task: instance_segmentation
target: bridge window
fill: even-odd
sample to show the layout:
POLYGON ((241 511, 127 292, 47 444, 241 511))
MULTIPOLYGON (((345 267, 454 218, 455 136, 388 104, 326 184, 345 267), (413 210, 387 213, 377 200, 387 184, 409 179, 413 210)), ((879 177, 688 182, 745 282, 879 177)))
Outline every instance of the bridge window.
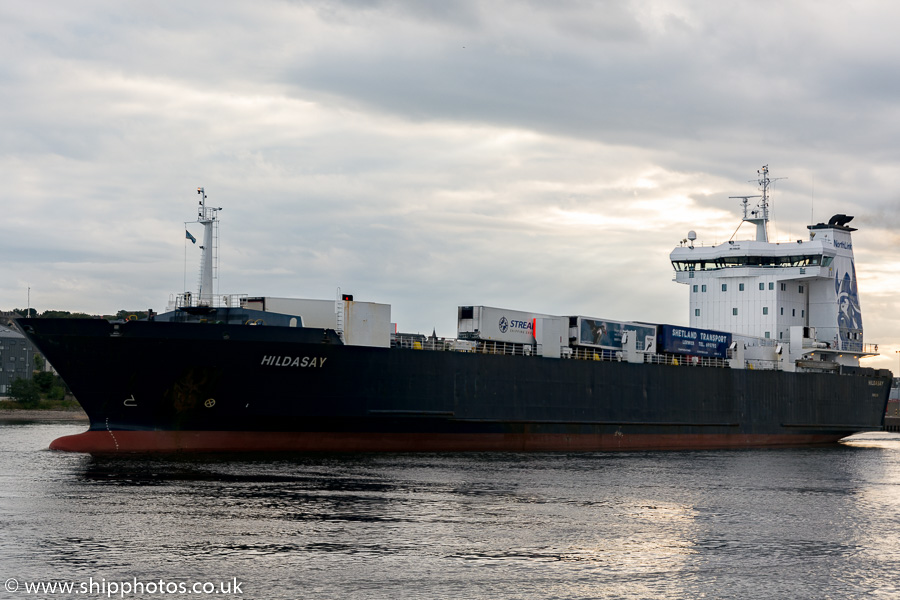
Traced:
POLYGON ((725 256, 709 260, 686 260, 672 261, 673 268, 677 271, 712 270, 739 267, 764 267, 768 268, 793 267, 826 266, 830 265, 833 257, 824 257, 820 255, 793 255, 791 256, 725 256))

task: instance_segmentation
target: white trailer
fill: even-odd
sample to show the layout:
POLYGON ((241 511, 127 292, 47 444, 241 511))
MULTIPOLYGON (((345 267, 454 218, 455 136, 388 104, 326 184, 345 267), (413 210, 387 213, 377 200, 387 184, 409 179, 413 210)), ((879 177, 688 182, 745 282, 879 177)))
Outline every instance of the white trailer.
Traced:
POLYGON ((461 339, 510 343, 529 345, 559 338, 563 346, 567 345, 568 330, 566 318, 550 315, 483 306, 459 306, 458 311, 458 327, 457 336, 461 339), (544 320, 540 333, 540 339, 535 337, 535 323, 544 320))

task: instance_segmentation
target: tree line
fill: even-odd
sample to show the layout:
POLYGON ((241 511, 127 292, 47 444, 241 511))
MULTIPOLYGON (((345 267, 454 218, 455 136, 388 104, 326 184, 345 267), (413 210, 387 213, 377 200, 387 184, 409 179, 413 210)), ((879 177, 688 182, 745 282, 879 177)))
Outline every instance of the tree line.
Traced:
POLYGON ((66 397, 71 394, 60 376, 48 371, 35 372, 31 379, 18 378, 11 382, 8 392, 10 398, 24 408, 59 408, 75 405, 74 401, 66 401, 66 397))

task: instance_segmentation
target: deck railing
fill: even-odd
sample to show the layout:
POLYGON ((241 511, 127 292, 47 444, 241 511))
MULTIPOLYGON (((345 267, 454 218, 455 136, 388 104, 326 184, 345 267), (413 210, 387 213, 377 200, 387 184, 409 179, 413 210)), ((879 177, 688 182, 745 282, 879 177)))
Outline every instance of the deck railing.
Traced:
POLYGON ((240 308, 242 299, 248 298, 248 294, 218 294, 210 296, 209 299, 204 298, 202 302, 199 295, 188 292, 175 295, 170 295, 169 302, 170 310, 175 308, 196 307, 204 305, 214 308, 240 308))
MULTIPOLYGON (((458 340, 454 339, 413 336, 397 336, 391 343, 391 347, 428 351, 450 351, 513 356, 541 356, 542 346, 493 341, 458 340)), ((666 354, 642 353, 644 363, 678 366, 694 366, 724 368, 729 366, 729 359, 709 357, 691 357, 666 354)), ((622 351, 585 347, 562 347, 561 359, 602 361, 611 362, 623 362, 627 360, 622 351)))
MULTIPOLYGON (((449 351, 512 356, 542 356, 542 345, 476 340, 465 340, 406 335, 399 335, 391 340, 391 347, 428 351, 449 351)), ((676 355, 639 352, 644 363, 675 366, 723 368, 730 367, 733 359, 732 351, 728 350, 728 358, 676 355)), ((622 350, 616 350, 579 346, 561 348, 560 359, 617 362, 626 362, 627 358, 622 350)), ((743 368, 750 370, 781 370, 782 360, 745 359, 743 368)), ((803 370, 834 370, 834 362, 823 363, 820 369, 805 366, 803 370)))

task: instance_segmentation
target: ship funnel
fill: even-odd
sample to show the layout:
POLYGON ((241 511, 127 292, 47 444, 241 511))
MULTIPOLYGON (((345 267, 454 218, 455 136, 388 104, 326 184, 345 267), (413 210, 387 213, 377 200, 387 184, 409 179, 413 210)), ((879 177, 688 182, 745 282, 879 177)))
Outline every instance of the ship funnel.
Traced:
POLYGON ((850 352, 863 352, 863 330, 851 233, 856 230, 847 225, 854 217, 843 214, 835 214, 828 222, 808 226, 812 239, 822 242, 833 256, 828 269, 829 277, 809 281, 810 292, 809 301, 810 318, 809 325, 816 328, 819 338, 835 349, 850 352))

